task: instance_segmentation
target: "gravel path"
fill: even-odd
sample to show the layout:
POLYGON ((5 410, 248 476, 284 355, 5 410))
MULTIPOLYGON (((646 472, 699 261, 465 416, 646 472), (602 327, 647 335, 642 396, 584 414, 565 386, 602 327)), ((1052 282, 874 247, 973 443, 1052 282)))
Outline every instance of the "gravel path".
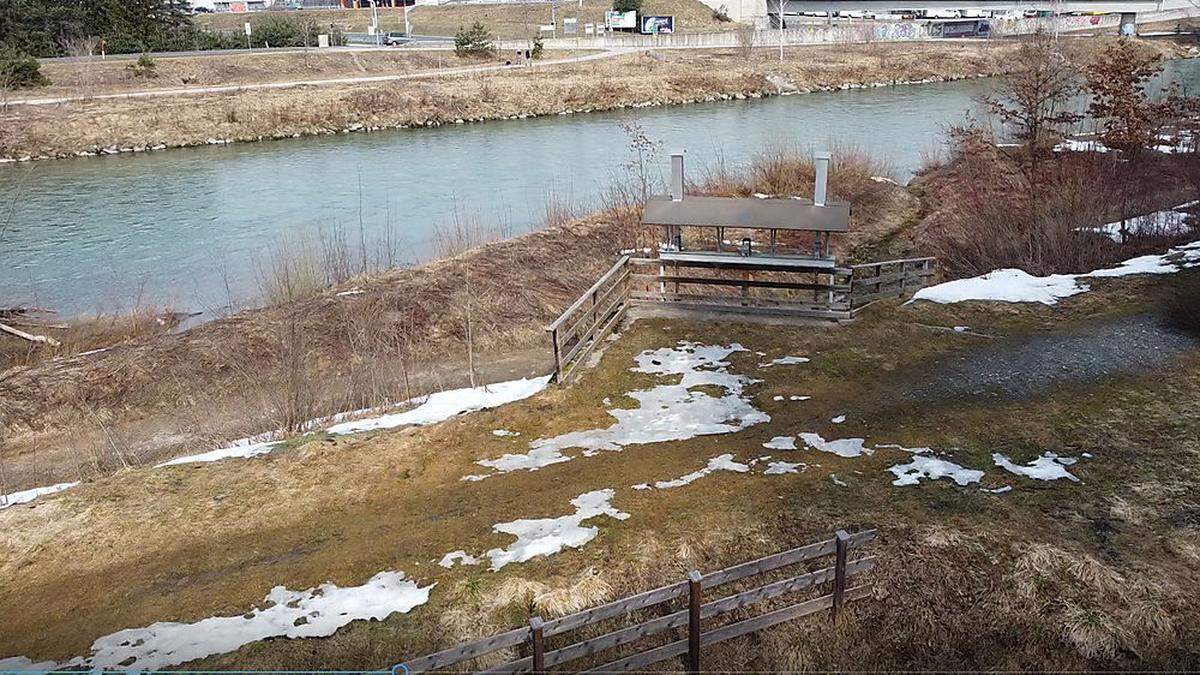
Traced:
POLYGON ((937 364, 936 371, 930 380, 909 390, 909 397, 915 399, 935 399, 966 395, 973 396, 1023 397, 1040 393, 1058 384, 1092 382, 1111 376, 1150 370, 1161 366, 1200 346, 1200 341, 1165 325, 1157 315, 1136 315, 1080 328, 1073 332, 1042 335, 1022 342, 1005 342, 960 355, 937 364))

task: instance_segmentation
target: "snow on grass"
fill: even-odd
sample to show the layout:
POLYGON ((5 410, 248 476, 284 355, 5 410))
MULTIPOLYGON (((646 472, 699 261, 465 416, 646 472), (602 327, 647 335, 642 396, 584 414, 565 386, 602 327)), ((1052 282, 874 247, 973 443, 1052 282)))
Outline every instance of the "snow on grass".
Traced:
POLYGON ((788 400, 795 401, 804 401, 812 399, 810 396, 798 395, 790 395, 788 400))
POLYGON ((269 441, 251 442, 247 439, 242 439, 229 446, 194 455, 183 456, 155 465, 156 468, 196 463, 205 463, 218 461, 231 458, 248 458, 269 453, 283 441, 269 441))
POLYGON ((631 371, 668 377, 677 375, 681 378, 678 384, 664 384, 627 393, 639 406, 631 409, 614 408, 607 412, 617 421, 608 427, 571 432, 530 442, 528 453, 506 454, 495 459, 480 460, 476 463, 493 470, 493 474, 521 470, 537 470, 545 466, 569 461, 580 455, 591 456, 600 451, 622 451, 626 446, 684 440, 699 436, 732 433, 756 424, 770 422, 770 417, 752 405, 743 389, 754 381, 746 376, 730 373, 725 358, 734 353, 748 350, 738 344, 710 346, 681 341, 677 346, 644 351, 635 358, 636 366, 631 371), (724 390, 723 395, 715 396, 693 388, 711 386, 724 390), (579 455, 566 455, 569 449, 580 449, 579 455))
POLYGON ((500 437, 512 437, 519 436, 521 432, 517 432, 504 429, 496 429, 491 432, 493 436, 500 437))
POLYGON ((825 441, 818 433, 802 433, 798 436, 810 448, 848 458, 857 457, 863 455, 871 455, 874 451, 864 445, 864 438, 849 438, 825 441))
POLYGON ((982 491, 993 494, 1001 494, 1009 492, 1013 489, 1011 485, 1007 485, 996 488, 989 489, 987 488, 981 488, 982 491))
POLYGON ((460 549, 456 551, 448 553, 438 562, 439 566, 446 568, 452 568, 456 562, 466 565, 476 565, 480 560, 460 549))
POLYGON ((15 657, 0 658, 0 673, 11 672, 46 672, 56 670, 59 665, 52 661, 38 662, 34 662, 26 657, 20 656, 15 657))
POLYGON ((849 485, 845 481, 841 480, 836 474, 830 474, 830 478, 833 483, 838 486, 842 487, 846 487, 849 485))
MULTIPOLYGON (((684 486, 717 471, 727 471, 741 473, 750 472, 750 465, 733 461, 733 454, 727 453, 710 459, 705 467, 696 471, 672 480, 654 482, 653 488, 666 489, 684 486)), ((637 486, 633 486, 637 489, 645 489, 637 486)))
POLYGON ((1131 235, 1178 236, 1188 233, 1192 229, 1187 219, 1186 210, 1195 206, 1197 202, 1193 201, 1177 205, 1160 211, 1125 219, 1124 228, 1121 221, 1110 222, 1093 230, 1105 234, 1118 244, 1124 243, 1126 233, 1131 235))
POLYGON ((78 485, 78 482, 65 482, 52 485, 33 488, 4 495, 0 495, 0 510, 13 506, 30 502, 39 497, 56 493, 78 485))
POLYGON ((846 415, 840 415, 831 419, 831 423, 838 424, 844 423, 846 419, 846 415))
MULTIPOLYGON (((339 413, 330 417, 311 420, 300 426, 304 429, 314 431, 331 422, 336 423, 324 430, 328 433, 338 435, 410 425, 428 425, 443 421, 457 415, 495 407, 532 396, 546 388, 550 376, 509 381, 472 388, 464 388, 439 392, 400 404, 418 406, 404 412, 343 422, 346 418, 367 413, 368 409, 339 413)), ((283 432, 276 431, 234 441, 229 446, 193 455, 183 456, 155 465, 155 468, 187 464, 212 462, 232 458, 247 458, 270 453, 282 442, 283 432)), ((520 435, 516 432, 495 430, 496 435, 520 435)))
POLYGON ((33 664, 23 656, 0 660, 0 670, 63 668, 139 672, 161 669, 213 655, 229 653, 253 642, 276 637, 298 638, 327 637, 354 620, 381 620, 396 612, 405 613, 427 602, 433 585, 421 587, 397 570, 378 573, 361 586, 341 587, 329 583, 304 591, 292 591, 278 585, 264 598, 263 605, 238 616, 209 617, 193 623, 157 622, 146 627, 121 630, 98 639, 91 645, 91 656, 76 658, 60 666, 53 664, 33 664))
POLYGON ((1014 302, 1036 302, 1053 306, 1059 299, 1085 292, 1090 288, 1078 284, 1075 275, 1053 275, 1038 278, 1019 269, 1008 268, 993 271, 978 277, 960 279, 928 287, 918 290, 910 301, 925 300, 942 304, 948 304, 972 300, 1014 302))
POLYGON ((758 363, 759 368, 765 368, 780 365, 796 365, 810 362, 810 359, 806 357, 796 356, 784 356, 768 362, 758 363))
POLYGON ((1110 148, 1101 142, 1097 140, 1067 139, 1059 143, 1053 147, 1053 152, 1087 152, 1106 153, 1110 152, 1110 148))
POLYGON ((516 380, 471 388, 465 388, 438 392, 430 395, 416 408, 404 412, 348 422, 330 427, 327 431, 332 434, 345 434, 410 425, 427 425, 437 423, 461 414, 495 407, 530 397, 545 389, 551 376, 516 380))
POLYGON ((762 447, 769 449, 780 450, 793 450, 797 449, 795 442, 795 437, 791 436, 776 436, 769 441, 762 444, 762 447))
POLYGON ((603 489, 581 494, 570 502, 576 509, 575 513, 555 518, 524 519, 493 525, 493 531, 516 536, 517 540, 505 548, 493 548, 485 554, 491 561, 491 570, 496 571, 511 563, 524 562, 534 557, 554 555, 566 548, 579 548, 599 535, 596 526, 583 527, 582 522, 603 515, 619 520, 626 520, 630 515, 613 508, 610 502, 615 492, 611 489, 603 489))
POLYGON ((1075 482, 1080 480, 1066 470, 1065 465, 1074 463, 1074 459, 1066 457, 1061 458, 1051 452, 1047 452, 1029 464, 1025 465, 1018 465, 1001 453, 995 453, 991 456, 995 464, 1014 474, 1025 476, 1033 479, 1047 481, 1057 480, 1065 478, 1075 482))
POLYGON ((915 455, 909 463, 893 465, 888 470, 897 477, 891 484, 899 486, 918 484, 921 479, 934 480, 942 478, 949 478, 962 487, 972 483, 978 483, 985 473, 980 470, 967 469, 950 461, 927 455, 915 455))
POLYGON ((1054 306, 1058 300, 1089 291, 1090 287, 1079 279, 1120 277, 1137 274, 1172 274, 1184 269, 1200 265, 1199 241, 1173 248, 1162 254, 1140 256, 1125 261, 1115 266, 1075 275, 1051 275, 1043 277, 1033 276, 1019 269, 1001 269, 976 277, 956 280, 920 289, 908 303, 923 300, 944 304, 972 301, 1036 302, 1054 306))
POLYGON ((794 473, 799 473, 800 467, 806 467, 805 463, 792 463, 780 461, 775 461, 770 463, 764 473, 766 475, 776 475, 794 473))

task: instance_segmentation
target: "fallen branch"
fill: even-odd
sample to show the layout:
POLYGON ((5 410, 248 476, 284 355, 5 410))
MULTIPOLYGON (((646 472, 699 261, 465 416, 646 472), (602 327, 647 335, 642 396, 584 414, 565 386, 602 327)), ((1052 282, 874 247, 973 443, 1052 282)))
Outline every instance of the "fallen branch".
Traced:
POLYGON ((20 330, 2 323, 0 323, 0 331, 10 334, 28 341, 45 344, 55 347, 61 346, 61 342, 53 338, 41 335, 34 335, 20 330))

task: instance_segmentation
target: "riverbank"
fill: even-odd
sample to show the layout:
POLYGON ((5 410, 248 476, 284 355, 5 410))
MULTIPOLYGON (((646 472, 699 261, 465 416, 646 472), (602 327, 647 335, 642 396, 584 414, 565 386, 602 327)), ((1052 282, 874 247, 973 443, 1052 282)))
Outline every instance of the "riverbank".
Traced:
MULTIPOLYGON (((599 61, 468 74, 410 73, 414 78, 403 82, 343 84, 158 97, 65 102, 51 106, 12 106, 0 116, 6 132, 0 139, 0 156, 10 161, 138 152, 179 147, 421 127, 735 99, 757 98, 785 94, 985 77, 1002 73, 1013 43, 928 43, 798 47, 787 49, 782 64, 775 49, 658 51, 621 54, 599 61)), ((1087 40, 1080 49, 1093 49, 1100 40, 1087 40)))

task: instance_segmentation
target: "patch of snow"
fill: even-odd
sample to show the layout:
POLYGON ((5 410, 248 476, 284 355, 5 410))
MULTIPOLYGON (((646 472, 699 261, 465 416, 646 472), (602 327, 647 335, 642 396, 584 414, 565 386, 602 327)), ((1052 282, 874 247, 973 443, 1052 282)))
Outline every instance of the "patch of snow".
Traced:
POLYGON ((1074 275, 1052 275, 1045 277, 1037 277, 1015 268, 997 270, 977 277, 956 280, 924 288, 917 291, 909 302, 924 300, 942 304, 948 304, 972 300, 1015 302, 1036 302, 1048 305, 1055 305, 1059 299, 1085 292, 1090 289, 1078 283, 1074 275))
POLYGON ((918 484, 921 479, 936 480, 942 478, 949 478, 962 487, 972 483, 978 483, 985 473, 980 470, 967 469, 950 461, 927 455, 920 454, 913 457, 911 462, 892 466, 888 470, 897 477, 891 484, 899 486, 918 484))
POLYGON ((466 565, 476 565, 479 561, 473 556, 468 554, 462 549, 445 554, 438 564, 442 567, 447 568, 452 568, 456 562, 466 565))
POLYGON ((810 359, 806 357, 796 356, 783 356, 775 359, 771 361, 758 364, 759 368, 765 368, 780 365, 796 365, 810 362, 810 359))
POLYGON ((39 497, 56 493, 78 485, 78 482, 65 482, 52 485, 33 488, 4 495, 0 495, 0 510, 13 506, 30 502, 39 497))
POLYGON ((34 662, 27 657, 19 656, 0 659, 0 673, 5 672, 24 672, 28 671, 37 672, 46 672, 56 670, 60 667, 54 661, 34 662))
POLYGON ((750 471, 749 465, 733 461, 733 454, 727 453, 710 459, 705 467, 696 471, 672 480, 655 482, 654 487, 658 489, 667 489, 685 486, 716 471, 728 471, 742 473, 750 471))
POLYGON ((836 474, 831 474, 830 477, 831 481, 836 485, 844 487, 848 486, 848 484, 840 479, 838 477, 836 474))
POLYGON ((953 329, 956 332, 964 332, 970 330, 970 326, 954 326, 953 329))
POLYGON ((739 344, 707 346, 681 341, 678 346, 642 352, 635 359, 637 365, 631 371, 665 376, 681 376, 678 384, 664 384, 627 393, 640 406, 630 409, 613 408, 607 412, 617 421, 608 427, 571 432, 530 442, 528 453, 504 455, 496 459, 480 460, 476 463, 500 473, 518 470, 533 470, 574 459, 566 450, 579 449, 584 457, 600 451, 622 451, 626 446, 691 439, 697 436, 732 433, 756 424, 770 422, 770 417, 753 406, 744 392, 744 387, 755 381, 745 376, 729 373, 724 359, 733 353, 747 350, 739 344), (702 386, 714 386, 724 390, 724 395, 716 396, 692 389, 702 386))
POLYGON ((339 292, 335 295, 338 297, 345 297, 361 295, 364 291, 360 289, 353 289, 345 291, 339 292))
POLYGON ((846 419, 846 415, 840 415, 831 419, 831 423, 838 424, 844 423, 846 419))
POLYGON ((342 588, 330 583, 304 591, 291 591, 282 586, 275 587, 264 599, 264 606, 241 615, 210 617, 194 623, 159 622, 143 628, 125 629, 97 639, 91 646, 91 657, 75 659, 63 666, 121 670, 128 672, 156 670, 213 655, 232 652, 247 644, 274 637, 300 638, 329 636, 354 620, 366 619, 381 620, 396 612, 405 613, 427 602, 432 585, 421 588, 400 571, 385 571, 377 574, 361 586, 342 588))
POLYGON ((779 461, 775 461, 770 463, 764 473, 766 475, 776 475, 794 473, 798 473, 799 467, 806 466, 802 463, 792 463, 779 461))
POLYGON ((247 439, 242 439, 229 446, 194 455, 181 456, 155 465, 155 468, 195 463, 208 463, 230 458, 247 458, 269 453, 283 441, 271 441, 251 442, 247 439))
POLYGON ((1066 478, 1072 481, 1079 482, 1078 478, 1068 472, 1058 460, 1058 456, 1051 452, 1047 452, 1026 466, 1013 463, 1008 457, 1000 453, 994 453, 992 457, 995 464, 1014 474, 1021 475, 1038 480, 1048 481, 1066 478))
POLYGON ((779 450, 793 450, 797 449, 795 442, 795 437, 791 436, 776 436, 769 441, 761 445, 765 448, 779 450))
POLYGON ((812 399, 810 396, 798 395, 793 395, 789 397, 789 400, 796 401, 804 401, 812 399))
POLYGON ((1061 142, 1053 147, 1053 152, 1087 152, 1106 153, 1110 152, 1110 148, 1101 142, 1096 140, 1068 139, 1061 142))
POLYGON ((631 486, 633 490, 647 490, 652 489, 650 485, 646 483, 642 483, 631 486))
POLYGON ((1120 221, 1111 222, 1094 229, 1094 231, 1105 234, 1118 244, 1124 243, 1125 233, 1132 235, 1155 235, 1176 236, 1185 234, 1192 229, 1187 220, 1185 210, 1194 206, 1196 202, 1188 202, 1163 210, 1126 219, 1124 229, 1120 221))
POLYGON ((1081 452, 1081 457, 1086 458, 1092 458, 1093 456, 1091 453, 1087 452, 1083 452, 1082 454, 1081 452))
POLYGON ((333 434, 346 434, 379 429, 387 429, 408 425, 427 425, 437 423, 461 414, 496 407, 535 395, 547 386, 550 375, 531 379, 526 378, 471 388, 465 388, 438 392, 430 395, 416 408, 404 412, 348 422, 328 427, 327 432, 333 434))
POLYGON ((863 438, 849 438, 826 441, 819 434, 811 433, 801 433, 799 436, 809 448, 834 454, 843 457, 849 458, 873 454, 873 449, 865 447, 863 438))
POLYGON ((985 488, 981 488, 982 492, 987 492, 993 494, 1001 494, 1009 492, 1013 489, 1011 485, 1006 485, 1001 487, 990 489, 985 488))
POLYGON ((610 502, 614 494, 613 489, 603 489, 582 494, 570 502, 576 509, 575 513, 556 518, 524 519, 493 525, 493 531, 513 535, 518 539, 507 547, 491 549, 485 554, 491 561, 491 570, 496 571, 511 563, 523 562, 535 557, 553 555, 566 548, 580 548, 599 534, 596 526, 582 527, 584 521, 603 515, 624 521, 630 515, 613 508, 610 502))
POLYGON ((519 436, 521 432, 517 432, 504 429, 497 429, 492 431, 492 435, 499 437, 512 437, 519 436))
POLYGON ((782 401, 786 398, 785 397, 781 395, 775 395, 772 400, 775 401, 782 401))

